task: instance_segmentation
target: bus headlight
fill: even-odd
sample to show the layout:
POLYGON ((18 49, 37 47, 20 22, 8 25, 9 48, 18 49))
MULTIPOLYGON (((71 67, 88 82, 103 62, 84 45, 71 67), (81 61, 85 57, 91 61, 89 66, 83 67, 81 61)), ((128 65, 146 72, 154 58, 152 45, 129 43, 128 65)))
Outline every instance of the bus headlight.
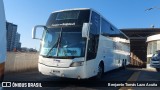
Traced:
POLYGON ((72 62, 70 66, 70 67, 74 67, 81 66, 84 64, 84 61, 79 61, 81 62, 72 62))

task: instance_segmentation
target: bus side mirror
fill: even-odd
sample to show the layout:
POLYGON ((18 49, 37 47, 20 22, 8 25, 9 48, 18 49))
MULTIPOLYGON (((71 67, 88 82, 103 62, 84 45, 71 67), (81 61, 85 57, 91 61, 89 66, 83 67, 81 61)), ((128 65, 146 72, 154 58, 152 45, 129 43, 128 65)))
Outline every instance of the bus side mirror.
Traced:
POLYGON ((83 23, 82 32, 82 37, 89 38, 89 34, 90 24, 88 23, 83 23))
MULTIPOLYGON (((36 25, 35 27, 33 27, 33 29, 32 29, 32 39, 38 39, 38 40, 43 40, 40 37, 36 37, 36 31, 37 29, 42 29, 42 32, 43 30, 46 30, 47 27, 43 25, 36 25)), ((42 34, 42 33, 41 34, 42 34)), ((42 35, 41 35, 42 36, 42 35)))

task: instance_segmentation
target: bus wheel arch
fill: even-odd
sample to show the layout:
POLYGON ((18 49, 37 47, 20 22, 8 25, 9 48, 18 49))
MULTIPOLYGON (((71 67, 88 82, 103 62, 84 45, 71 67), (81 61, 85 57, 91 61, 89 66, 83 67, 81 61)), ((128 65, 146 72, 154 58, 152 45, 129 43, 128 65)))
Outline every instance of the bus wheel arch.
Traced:
POLYGON ((98 70, 96 78, 99 79, 101 79, 104 73, 104 64, 103 60, 101 60, 98 66, 98 70))

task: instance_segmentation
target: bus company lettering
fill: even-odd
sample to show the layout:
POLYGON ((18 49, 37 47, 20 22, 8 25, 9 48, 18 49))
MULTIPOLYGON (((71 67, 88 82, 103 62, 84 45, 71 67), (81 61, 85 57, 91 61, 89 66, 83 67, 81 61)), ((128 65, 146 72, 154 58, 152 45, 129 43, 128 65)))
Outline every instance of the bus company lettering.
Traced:
POLYGON ((74 23, 64 23, 60 24, 52 24, 52 26, 71 26, 76 24, 74 23))

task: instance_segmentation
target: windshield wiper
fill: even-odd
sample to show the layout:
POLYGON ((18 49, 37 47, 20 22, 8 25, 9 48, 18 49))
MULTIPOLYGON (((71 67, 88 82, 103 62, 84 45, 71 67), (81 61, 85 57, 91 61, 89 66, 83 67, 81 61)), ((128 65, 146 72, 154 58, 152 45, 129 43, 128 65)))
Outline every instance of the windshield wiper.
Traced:
MULTIPOLYGON (((56 45, 59 45, 61 37, 62 29, 61 31, 56 42, 55 43, 51 48, 47 54, 46 57, 49 57, 50 52, 51 52, 56 45)), ((57 53, 56 51, 56 55, 57 57, 57 53)))

